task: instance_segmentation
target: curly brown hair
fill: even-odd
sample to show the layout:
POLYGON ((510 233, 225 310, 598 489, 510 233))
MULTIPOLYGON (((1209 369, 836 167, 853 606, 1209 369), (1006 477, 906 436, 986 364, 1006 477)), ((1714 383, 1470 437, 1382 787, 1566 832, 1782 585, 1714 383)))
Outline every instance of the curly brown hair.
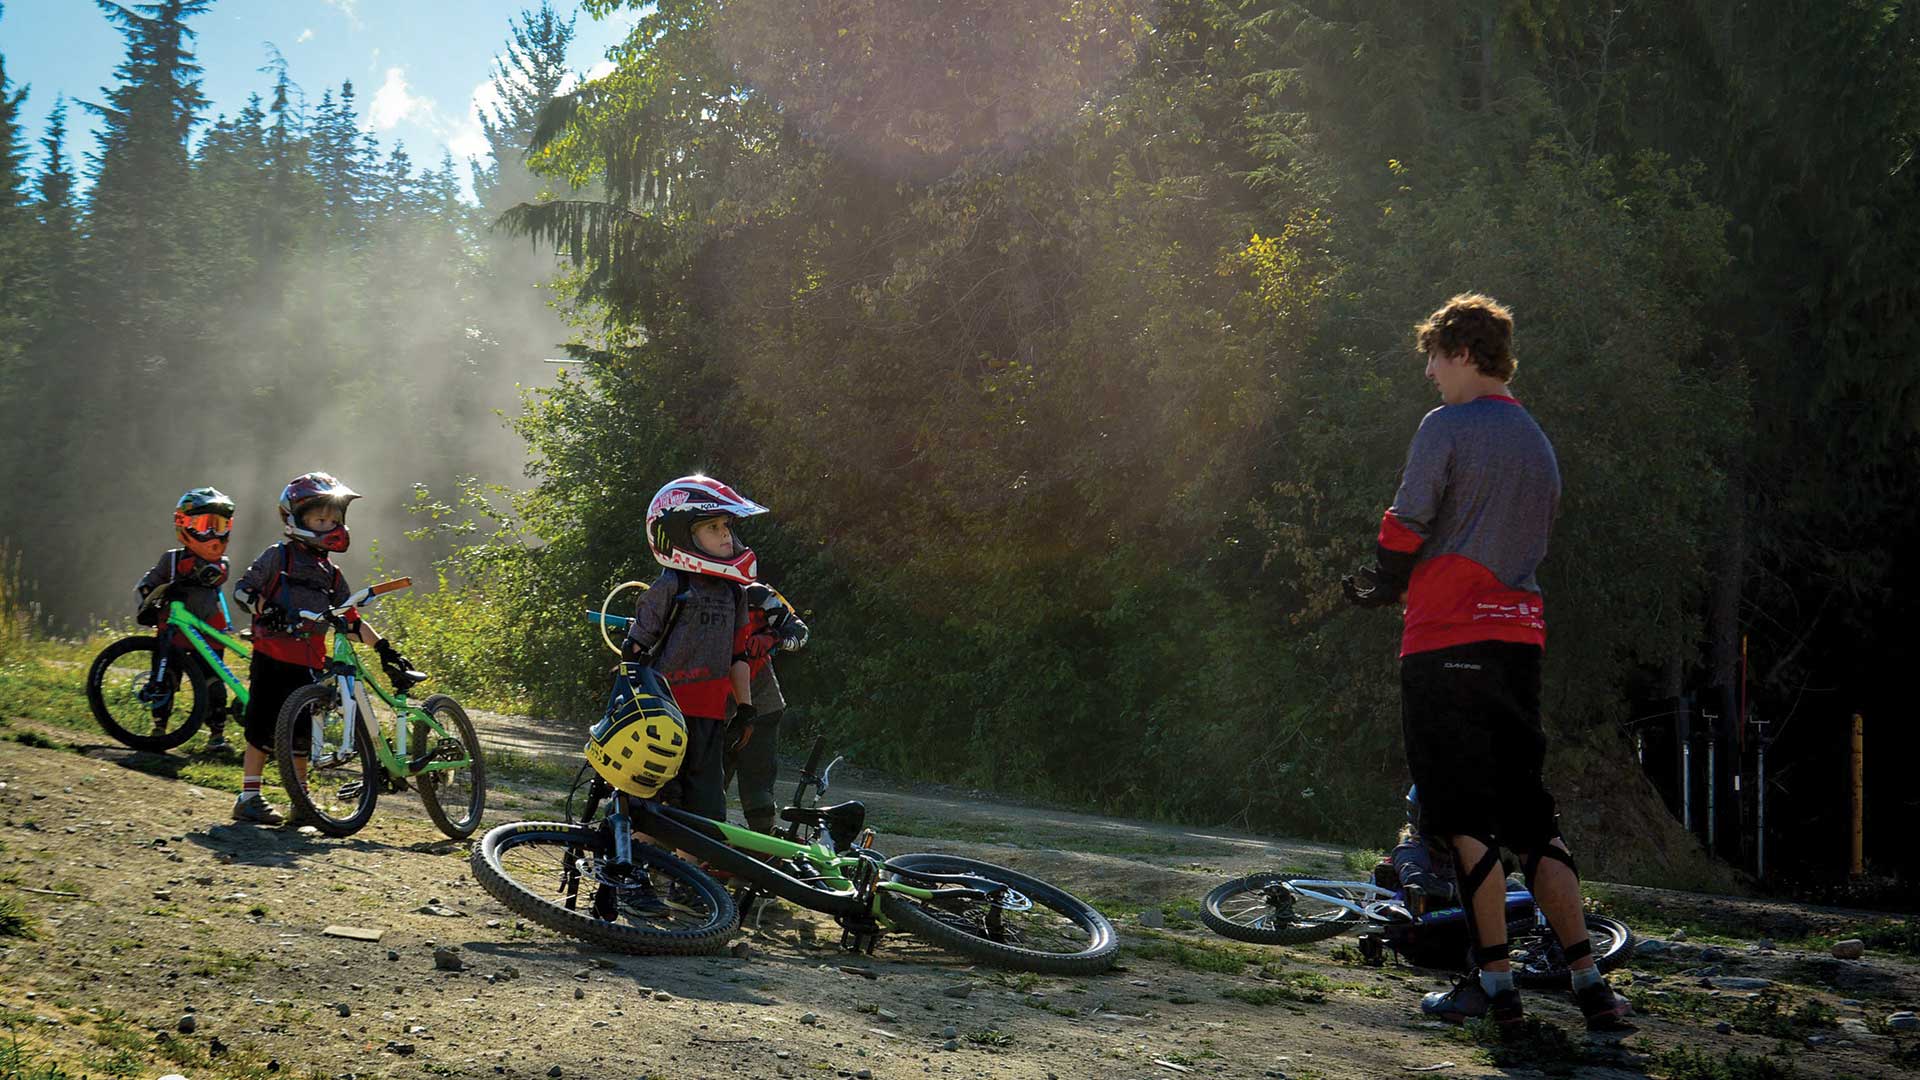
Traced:
POLYGON ((1415 327, 1418 349, 1423 356, 1437 348, 1445 356, 1467 348, 1480 373, 1505 381, 1512 380, 1518 365, 1511 348, 1513 321, 1511 310, 1483 293, 1458 294, 1415 327))

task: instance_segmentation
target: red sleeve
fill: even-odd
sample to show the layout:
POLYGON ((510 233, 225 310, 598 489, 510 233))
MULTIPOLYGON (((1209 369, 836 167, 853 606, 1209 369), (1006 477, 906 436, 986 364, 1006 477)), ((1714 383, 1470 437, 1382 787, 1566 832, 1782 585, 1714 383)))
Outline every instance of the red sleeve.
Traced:
POLYGON ((1380 527, 1377 536, 1377 542, 1380 547, 1388 551, 1406 554, 1416 553, 1424 543, 1423 537, 1399 521, 1390 509, 1383 513, 1380 527))

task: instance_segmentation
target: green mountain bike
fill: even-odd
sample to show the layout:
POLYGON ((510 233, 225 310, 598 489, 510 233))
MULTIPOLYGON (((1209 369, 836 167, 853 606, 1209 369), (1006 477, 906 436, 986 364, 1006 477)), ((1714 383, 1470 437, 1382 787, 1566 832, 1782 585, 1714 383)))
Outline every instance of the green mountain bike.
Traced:
POLYGON ((744 904, 766 894, 833 916, 843 930, 843 947, 869 953, 888 927, 903 929, 986 964, 1038 972, 1079 975, 1101 973, 1113 964, 1118 937, 1101 913, 1064 890, 1028 875, 988 863, 950 855, 915 854, 889 859, 874 850, 862 803, 815 806, 809 795, 828 791, 833 764, 820 768, 824 743, 816 741, 779 836, 762 834, 617 791, 595 772, 583 770, 584 800, 579 817, 560 822, 529 821, 499 826, 486 834, 471 858, 475 876, 491 895, 519 914, 554 930, 623 952, 697 954, 723 948, 744 904), (683 851, 734 882, 739 904, 712 875, 674 855, 683 851))
POLYGON ((366 606, 381 595, 411 586, 411 579, 403 578, 362 588, 337 607, 321 612, 299 611, 300 620, 330 625, 334 632, 331 658, 318 681, 291 694, 278 715, 273 749, 281 780, 296 817, 335 837, 349 836, 368 824, 382 789, 397 793, 416 786, 429 818, 448 837, 461 840, 474 833, 484 812, 486 775, 482 748, 470 719, 452 697, 435 694, 415 705, 407 700, 406 688, 427 676, 411 672, 408 684, 392 693, 370 677, 355 654, 346 618, 353 609, 366 606), (390 725, 382 723, 372 699, 382 701, 393 717, 390 725))
POLYGON ((242 658, 251 658, 251 648, 238 636, 220 631, 192 614, 181 602, 167 599, 174 583, 164 584, 150 593, 142 607, 145 614, 164 612, 153 633, 132 635, 110 643, 90 664, 85 693, 95 718, 106 733, 134 750, 162 753, 190 741, 214 709, 214 686, 224 682, 236 727, 248 700, 247 687, 209 643, 210 639, 242 658))

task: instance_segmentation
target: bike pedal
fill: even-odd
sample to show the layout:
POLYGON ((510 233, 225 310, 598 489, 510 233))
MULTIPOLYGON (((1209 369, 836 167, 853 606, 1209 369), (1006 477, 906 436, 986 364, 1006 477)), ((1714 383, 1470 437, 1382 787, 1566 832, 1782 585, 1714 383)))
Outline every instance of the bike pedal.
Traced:
POLYGON ((870 918, 858 919, 843 917, 838 920, 843 930, 841 945, 842 949, 851 952, 863 954, 872 954, 883 932, 878 922, 870 918))
POLYGON ((390 777, 388 780, 387 789, 388 793, 401 793, 410 790, 408 782, 405 778, 397 777, 390 777))
POLYGON ((344 800, 353 800, 358 798, 364 786, 363 781, 351 781, 341 785, 338 789, 338 797, 344 800))

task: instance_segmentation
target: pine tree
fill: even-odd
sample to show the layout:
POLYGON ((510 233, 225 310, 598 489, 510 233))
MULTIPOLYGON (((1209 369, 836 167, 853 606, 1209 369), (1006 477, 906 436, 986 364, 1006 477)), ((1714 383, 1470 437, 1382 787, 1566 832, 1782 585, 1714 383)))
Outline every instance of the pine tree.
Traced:
POLYGON ((85 103, 102 120, 98 150, 89 155, 94 182, 89 198, 90 272, 100 287, 95 291, 94 324, 112 338, 102 357, 114 356, 120 344, 140 351, 151 370, 183 359, 190 320, 177 304, 193 274, 189 224, 180 211, 189 203, 188 136, 204 104, 186 20, 207 10, 212 0, 161 0, 131 8, 105 0, 94 0, 127 40, 127 58, 116 69, 118 84, 104 90, 104 103, 85 103))
POLYGON ((64 309, 78 289, 75 275, 79 241, 78 211, 75 202, 76 179, 65 147, 67 102, 59 100, 51 111, 46 131, 40 142, 45 157, 35 183, 37 194, 34 208, 42 227, 42 264, 55 309, 64 309))
POLYGON ((544 184, 525 167, 525 159, 541 109, 556 96, 569 77, 565 54, 574 35, 574 19, 561 20, 545 0, 537 10, 523 10, 511 27, 505 55, 496 58, 490 81, 499 103, 481 116, 482 129, 491 151, 492 163, 472 166, 475 192, 483 207, 495 214, 513 205, 534 199, 544 184))

